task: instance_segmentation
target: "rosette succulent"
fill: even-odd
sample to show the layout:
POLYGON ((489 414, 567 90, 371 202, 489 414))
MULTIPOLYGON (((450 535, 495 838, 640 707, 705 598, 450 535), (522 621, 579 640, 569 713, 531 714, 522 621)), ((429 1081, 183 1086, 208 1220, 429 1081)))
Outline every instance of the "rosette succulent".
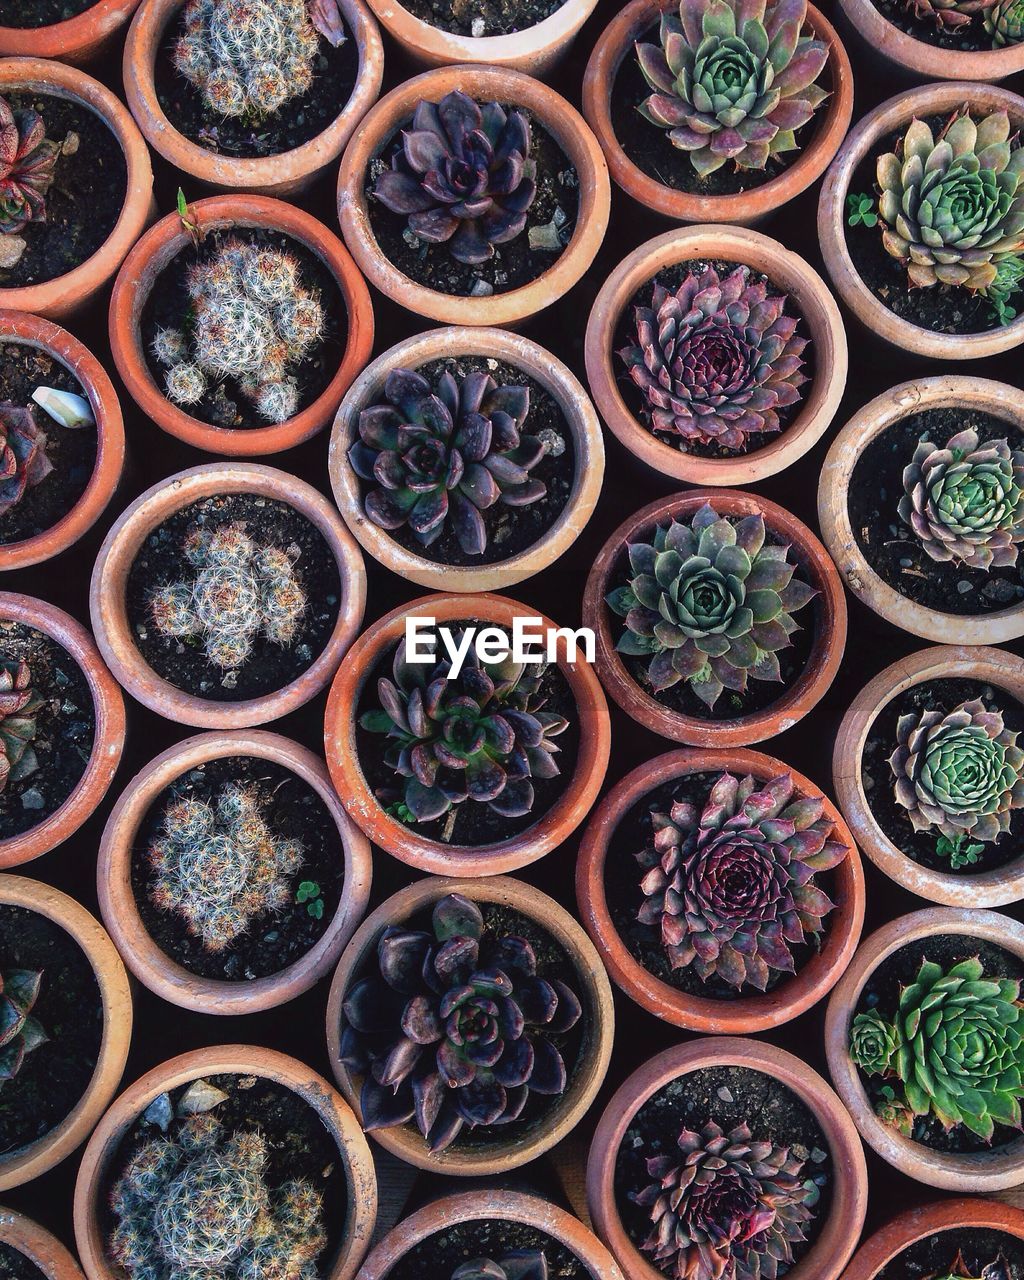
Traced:
POLYGON ((781 681, 778 652, 789 646, 792 633, 799 627, 791 615, 809 603, 818 592, 798 577, 787 545, 768 543, 762 515, 752 515, 733 521, 720 515, 706 502, 687 524, 673 520, 670 525, 658 527, 651 542, 636 542, 628 546, 629 581, 606 597, 609 608, 626 621, 616 648, 630 657, 649 658, 645 676, 656 693, 683 681, 711 709, 725 687, 744 694, 750 679, 781 681))
POLYGON ((995 0, 994 4, 987 6, 984 11, 984 27, 992 39, 993 46, 998 47, 1020 42, 1024 37, 1024 0, 995 0))
POLYGON ((871 1074, 884 1075, 889 1071, 898 1049, 900 1041, 897 1027, 883 1018, 873 1009, 856 1015, 852 1021, 850 1033, 850 1052, 855 1061, 871 1074))
POLYGON ((668 130, 672 145, 687 152, 697 174, 704 178, 730 160, 739 168, 763 170, 771 158, 798 148, 794 133, 809 121, 828 94, 817 82, 828 60, 828 44, 803 34, 807 0, 680 0, 678 7, 662 13, 658 44, 637 44, 637 54, 641 70, 653 92, 638 108, 650 123, 668 130))
POLYGON ((548 1280, 549 1270, 544 1254, 536 1250, 518 1250, 504 1256, 499 1262, 482 1257, 462 1264, 452 1273, 451 1280, 548 1280))
POLYGON ((341 1060, 350 1070, 362 1074, 361 1108, 364 1127, 370 1130, 414 1122, 434 1153, 446 1149, 465 1127, 507 1125, 520 1117, 531 1093, 554 1097, 565 1092, 568 1072, 555 1040, 571 1030, 581 1017, 581 1002, 563 981, 538 975, 535 950, 523 937, 493 934, 476 904, 454 893, 436 902, 429 932, 389 926, 381 935, 372 972, 356 981, 344 998, 341 1060))
POLYGON ((784 314, 787 296, 769 293, 766 282, 750 282, 748 268, 738 267, 722 279, 712 266, 697 273, 690 271, 674 292, 655 281, 650 307, 637 306, 635 320, 636 343, 619 352, 644 399, 652 430, 704 445, 713 443, 730 450, 743 450, 751 434, 776 432, 780 429, 779 410, 799 402, 805 381, 802 355, 808 341, 797 333, 797 318, 784 314))
POLYGON ((0 658, 0 794, 10 782, 19 780, 31 774, 39 765, 32 745, 37 729, 35 714, 45 703, 33 688, 31 670, 25 661, 0 658))
POLYGON ((14 111, 4 97, 0 96, 0 235, 16 234, 31 222, 44 221, 46 216, 46 196, 53 181, 59 147, 47 139, 43 118, 33 110, 14 111))
POLYGON ((906 7, 919 21, 932 22, 943 32, 955 32, 969 25, 975 16, 987 9, 993 4, 993 0, 906 0, 906 7))
POLYGON ((32 409, 3 401, 0 405, 0 518, 21 500, 27 489, 38 484, 54 470, 46 452, 47 437, 38 427, 32 409))
POLYGON ((546 445, 537 437, 521 434, 529 409, 529 390, 526 386, 498 385, 491 375, 476 371, 458 379, 446 370, 434 386, 418 372, 397 368, 386 377, 383 402, 361 410, 358 423, 359 437, 349 449, 349 461, 359 478, 378 485, 365 498, 366 515, 378 526, 391 531, 407 525, 421 545, 430 546, 450 527, 466 555, 481 555, 487 547, 487 528, 482 513, 498 503, 513 507, 527 506, 547 494, 546 484, 529 474, 546 453, 546 445))
POLYGON ((41 971, 9 969, 0 972, 0 1089, 19 1072, 26 1056, 48 1040, 48 1036, 32 1012, 40 991, 43 975, 41 971))

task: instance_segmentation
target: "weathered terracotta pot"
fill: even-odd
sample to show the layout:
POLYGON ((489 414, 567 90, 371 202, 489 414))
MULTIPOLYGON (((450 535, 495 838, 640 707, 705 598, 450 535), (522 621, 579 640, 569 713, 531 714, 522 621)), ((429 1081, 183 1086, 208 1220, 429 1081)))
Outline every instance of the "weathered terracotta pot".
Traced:
POLYGON ((34 1221, 13 1210, 0 1207, 0 1242, 13 1248, 37 1268, 47 1280, 84 1280, 83 1274, 73 1256, 57 1238, 34 1221))
POLYGON ((362 0, 338 0, 347 37, 357 44, 359 62, 354 89, 331 124, 316 137, 296 148, 273 156, 246 158, 219 154, 194 142, 176 129, 162 108, 155 88, 155 67, 167 31, 186 0, 147 0, 135 17, 125 42, 123 65, 125 92, 130 110, 151 146, 176 168, 212 187, 281 197, 298 195, 336 161, 363 116, 379 95, 383 72, 383 46, 376 21, 362 0))
POLYGON ((466 592, 496 590, 517 583, 551 565, 576 542, 589 520, 601 491, 604 473, 604 446, 600 423, 584 388, 563 362, 529 339, 502 329, 453 327, 432 330, 396 344, 370 364, 351 385, 338 411, 332 432, 329 461, 332 489, 342 515, 351 532, 371 556, 404 579, 431 589, 466 592), (516 555, 489 564, 454 566, 430 560, 428 549, 419 554, 408 549, 365 516, 362 485, 348 461, 348 449, 358 437, 358 419, 362 409, 380 401, 387 375, 398 368, 416 369, 445 356, 490 356, 522 371, 537 382, 558 402, 574 445, 575 473, 569 498, 557 520, 533 545, 516 555))
POLYGON ((837 807, 825 796, 825 818, 834 824, 836 839, 847 846, 849 854, 833 873, 836 910, 826 918, 823 945, 795 976, 787 977, 770 992, 762 994, 750 989, 740 998, 723 1000, 690 995, 655 976, 634 957, 616 928, 608 901, 605 877, 611 842, 620 823, 649 793, 664 784, 693 773, 728 771, 740 777, 750 775, 763 782, 789 773, 800 796, 823 796, 819 786, 778 759, 753 751, 739 748, 717 752, 684 749, 667 753, 637 767, 613 787, 593 813, 582 840, 576 871, 576 894, 580 916, 613 980, 638 1004, 658 1018, 691 1031, 739 1035, 763 1031, 793 1020, 823 998, 833 987, 852 958, 863 928, 865 893, 863 870, 853 836, 837 807))
POLYGON ((124 1091, 112 1104, 96 1128, 82 1158, 75 1189, 74 1214, 77 1248, 89 1280, 120 1280, 124 1273, 109 1260, 106 1249, 106 1201, 120 1145, 147 1106, 161 1094, 204 1077, 230 1074, 253 1075, 273 1081, 298 1095, 317 1115, 337 1145, 344 1168, 347 1198, 341 1243, 332 1262, 321 1263, 324 1280, 354 1280, 373 1233, 377 1209, 377 1186, 371 1152, 353 1113, 327 1080, 297 1059, 264 1047, 233 1044, 196 1049, 156 1066, 124 1091))
POLYGON ((81 670, 92 697, 95 725, 92 749, 83 775, 64 803, 35 826, 20 834, 0 840, 0 868, 8 869, 35 859, 62 844, 90 817, 106 795, 119 765, 125 737, 125 709, 121 690, 105 664, 91 634, 67 613, 44 601, 18 593, 0 592, 0 621, 13 621, 42 632, 68 652, 81 670))
MULTIPOLYGON (((1006 421, 1008 427, 1024 433, 1024 408, 1014 387, 973 376, 945 375, 902 382, 863 406, 837 434, 822 465, 818 491, 818 515, 822 536, 844 584, 871 610, 899 629, 938 643, 971 644, 996 644, 1024 636, 1024 603, 972 616, 940 612, 902 595, 875 572, 857 542, 849 517, 848 494, 853 472, 866 447, 890 427, 924 410, 949 408, 984 412, 1006 421)), ((893 518, 898 521, 894 499, 893 518)))
POLYGON ((633 162, 616 136, 611 113, 612 92, 622 64, 657 23, 664 5, 655 0, 632 0, 621 9, 599 37, 591 55, 583 80, 583 108, 585 117, 598 138, 615 182, 641 205, 677 221, 711 223, 750 223, 762 219, 800 194, 821 176, 835 155, 849 127, 853 109, 853 73, 849 58, 833 26, 819 9, 808 3, 805 23, 815 37, 828 43, 830 52, 823 85, 831 73, 831 96, 819 109, 809 129, 814 131, 797 158, 776 177, 749 190, 727 195, 702 195, 679 190, 652 178, 633 162))
POLYGON ((368 113, 343 155, 338 184, 339 217, 345 242, 368 281, 394 301, 418 315, 447 324, 478 325, 505 325, 527 318, 546 308, 576 284, 591 265, 606 232, 610 207, 610 186, 605 157, 585 121, 566 100, 542 82, 516 71, 490 66, 441 67, 408 80, 381 99, 368 113), (524 108, 550 133, 579 175, 579 209, 570 243, 548 269, 528 285, 480 298, 447 295, 417 283, 398 270, 382 252, 373 233, 365 190, 368 167, 407 124, 420 100, 438 101, 456 88, 479 101, 495 101, 524 108))
POLYGON ((277 734, 254 730, 201 734, 174 745, 150 762, 134 777, 112 810, 100 843, 96 882, 102 917, 127 964, 141 983, 169 1002, 191 1010, 220 1015, 244 1014, 276 1007, 308 990, 332 968, 365 912, 369 896, 372 870, 369 843, 347 816, 335 794, 323 763, 307 749, 277 734), (210 761, 230 756, 244 756, 273 761, 303 780, 324 802, 337 829, 339 855, 344 863, 343 894, 328 928, 310 951, 280 971, 255 980, 239 981, 205 978, 179 964, 159 946, 146 929, 132 885, 132 864, 140 830, 151 808, 165 789, 186 773, 210 761))
POLYGON ((331 779, 349 814, 373 843, 407 864, 435 875, 487 876, 516 870, 541 858, 564 841, 581 824, 597 797, 607 768, 610 748, 610 726, 607 705, 596 675, 585 661, 567 661, 565 643, 560 641, 558 666, 574 697, 579 721, 579 747, 575 769, 558 801, 525 831, 494 844, 478 846, 448 844, 424 837, 385 812, 366 779, 357 754, 355 713, 363 690, 380 658, 403 638, 408 617, 430 617, 440 625, 475 619, 510 628, 517 617, 537 618, 546 633, 557 625, 523 605, 504 596, 484 595, 430 595, 394 609, 367 629, 353 646, 331 687, 325 716, 325 751, 331 779))
MULTIPOLYGON (((87 74, 63 63, 35 57, 0 58, 0 93, 15 90, 40 93, 75 101, 102 119, 122 149, 127 166, 127 188, 125 202, 119 218, 107 240, 92 256, 65 274, 42 283, 0 289, 0 308, 32 312, 54 321, 80 310, 109 282, 154 213, 152 167, 146 143, 127 110, 109 89, 87 74)), ((81 17, 106 6, 102 3, 81 17)))
MULTIPOLYGON (((0 1192, 23 1184, 47 1172, 76 1150, 93 1130, 118 1087, 127 1058, 131 1038, 133 1017, 131 993, 126 970, 110 939, 97 920, 71 897, 43 883, 19 876, 0 874, 0 904, 36 912, 66 932, 84 953, 94 973, 102 1007, 103 1033, 92 1077, 72 1111, 50 1131, 36 1141, 0 1156, 0 1192)), ((6 1239, 0 1214, 0 1240, 6 1239)))
POLYGON ((837 1280, 856 1245, 863 1226, 867 1203, 867 1173, 863 1151, 851 1120, 838 1097, 821 1077, 798 1058, 770 1044, 743 1038, 700 1038, 669 1049, 648 1060, 626 1080, 608 1104, 595 1131, 587 1167, 587 1201, 597 1234, 608 1246, 629 1280, 660 1280, 661 1274, 633 1245, 619 1215, 614 1188, 615 1166, 620 1145, 641 1106, 666 1086, 693 1071, 722 1066, 736 1066, 765 1073, 789 1088, 814 1115, 826 1138, 835 1177, 832 1201, 826 1221, 812 1248, 787 1274, 790 1280, 837 1280))
POLYGON ((166 718, 200 728, 227 729, 248 728, 279 717, 309 701, 330 681, 360 626, 365 603, 365 573, 358 548, 328 501, 308 484, 284 472, 258 464, 223 462, 192 468, 165 479, 141 494, 113 524, 97 556, 90 587, 90 609, 99 647, 121 685, 136 699, 166 718), (335 628, 323 652, 291 683, 272 693, 237 702, 218 702, 183 691, 158 675, 143 658, 136 645, 126 606, 127 579, 137 554, 150 533, 178 511, 210 495, 249 493, 285 503, 312 523, 324 537, 338 565, 342 594, 335 628))
POLYGON ((385 1280, 395 1266, 420 1244, 435 1235, 476 1220, 505 1221, 524 1225, 542 1232, 563 1246, 581 1262, 591 1280, 624 1280, 623 1274, 601 1242, 576 1218, 550 1201, 533 1194, 503 1189, 475 1189, 447 1195, 430 1203, 399 1223, 369 1254, 360 1273, 360 1280, 385 1280))
POLYGON ((582 928, 565 909, 541 891, 513 878, 503 876, 485 879, 425 878, 405 887, 377 908, 360 927, 343 953, 332 982, 327 1007, 327 1041, 332 1070, 342 1092, 359 1117, 361 1078, 351 1074, 339 1060, 343 1002, 351 985, 374 956, 383 928, 403 924, 454 892, 475 902, 497 904, 521 913, 545 930, 570 959, 579 981, 574 989, 582 1006, 585 1031, 575 1070, 570 1069, 567 1089, 542 1118, 520 1130, 517 1124, 507 1138, 492 1129, 486 1140, 457 1142, 434 1155, 414 1124, 375 1130, 371 1135, 383 1148, 407 1163, 437 1175, 480 1176, 507 1172, 541 1156, 575 1128, 593 1104, 608 1070, 614 1039, 614 1010, 611 987, 599 958, 582 928))
POLYGON ((909 944, 931 936, 957 934, 981 939, 1024 960, 1024 925, 998 912, 934 907, 904 915, 884 925, 865 940, 830 997, 826 1015, 825 1038, 830 1074, 863 1139, 879 1156, 907 1176, 931 1186, 962 1192, 988 1194, 1020 1184, 1024 1149, 1024 1137, 1015 1138, 1008 1146, 975 1153, 938 1152, 907 1138, 883 1124, 874 1111, 858 1071, 850 1059, 848 1049, 849 1029, 861 993, 876 968, 886 959, 909 944))
POLYGON ((827 430, 839 406, 846 385, 848 358, 846 335, 840 311, 822 278, 799 256, 764 234, 740 228, 701 226, 673 230, 651 239, 628 255, 602 285, 590 315, 585 338, 585 357, 589 384, 602 419, 630 452, 662 475, 697 485, 748 485, 781 471, 807 453, 827 430), (813 377, 802 389, 803 397, 798 411, 785 428, 760 449, 732 457, 708 458, 684 452, 659 438, 632 413, 619 386, 629 376, 616 348, 616 332, 633 296, 664 269, 695 259, 717 259, 744 265, 768 277, 772 286, 792 299, 786 311, 802 316, 802 332, 812 340, 807 352, 813 359, 813 377))
POLYGON ((24 28, 0 25, 0 57, 19 56, 37 58, 54 58, 65 62, 77 64, 92 60, 112 44, 119 31, 130 19, 140 0, 96 0, 89 8, 76 16, 40 27, 24 28))
POLYGON ((960 360, 980 358, 1012 349, 1024 341, 1024 314, 1006 325, 979 333, 949 334, 925 329, 897 316, 876 298, 857 272, 846 243, 846 199, 854 173, 863 160, 878 155, 878 145, 893 131, 902 131, 915 118, 948 115, 969 102, 973 115, 982 116, 995 110, 1007 110, 1014 132, 1024 127, 1024 101, 1014 93, 990 85, 950 81, 920 87, 894 96, 866 115, 850 132, 826 174, 820 193, 818 211, 818 239, 829 276, 841 299, 868 330, 899 349, 935 359, 960 360))
POLYGON ((149 370, 140 329, 144 309, 162 271, 192 243, 176 211, 162 219, 134 247, 117 277, 110 302, 109 331, 112 354, 127 389, 144 414, 163 430, 197 448, 226 456, 260 456, 286 450, 312 437, 330 421, 346 388, 371 355, 375 323, 369 293, 358 270, 338 238, 309 214, 290 203, 245 193, 210 197, 188 206, 202 234, 234 227, 262 228, 282 232, 319 258, 333 276, 342 295, 346 316, 345 348, 331 382, 315 400, 287 421, 262 427, 222 428, 199 420, 171 402, 149 370))
POLYGON ((694 746, 723 748, 748 745, 774 736, 793 726, 815 706, 834 681, 846 645, 847 613, 841 581, 829 556, 808 527, 785 509, 758 495, 727 489, 695 489, 652 502, 624 521, 602 547, 588 576, 583 603, 583 620, 596 634, 596 665, 603 687, 629 716, 659 735, 694 746), (673 519, 689 519, 707 502, 722 516, 740 517, 761 513, 768 528, 789 542, 806 578, 821 594, 796 618, 802 627, 814 627, 814 641, 806 667, 778 699, 763 709, 734 719, 707 720, 681 713, 659 702, 633 679, 615 645, 613 616, 604 601, 627 544, 643 536, 651 537, 656 527, 673 519))
POLYGON ((1024 1240, 1024 1211, 992 1200, 962 1198, 935 1202, 901 1213, 869 1237, 853 1257, 841 1280, 876 1280, 882 1270, 905 1250, 917 1242, 938 1234, 966 1230, 983 1230, 1001 1232, 1024 1240))

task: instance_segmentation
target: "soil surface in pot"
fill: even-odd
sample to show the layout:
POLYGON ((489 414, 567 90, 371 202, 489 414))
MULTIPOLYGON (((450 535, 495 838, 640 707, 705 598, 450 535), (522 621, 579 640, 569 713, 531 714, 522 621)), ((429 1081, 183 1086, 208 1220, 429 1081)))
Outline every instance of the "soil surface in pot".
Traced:
POLYGON ((478 297, 501 294, 529 284, 551 268, 564 251, 574 231, 579 207, 579 176, 573 164, 538 118, 527 110, 503 102, 506 111, 521 110, 529 122, 532 142, 530 156, 536 163, 537 194, 529 210, 525 229, 511 241, 494 246, 494 256, 483 264, 463 264, 452 257, 446 243, 430 244, 409 233, 405 216, 392 212, 372 195, 376 179, 388 167, 400 144, 400 129, 393 133, 369 165, 365 190, 371 231, 382 253, 397 270, 424 287, 445 295, 478 297), (550 248, 531 248, 531 231, 540 235, 543 227, 542 241, 550 248))
POLYGON ((903 471, 911 463, 919 441, 925 439, 942 448, 955 433, 973 428, 981 445, 996 439, 1008 439, 1012 449, 1021 445, 1021 435, 1010 422, 967 406, 951 408, 929 408, 899 421, 884 429, 861 450, 850 478, 847 501, 850 523, 859 548, 880 578, 900 594, 936 612, 965 616, 980 616, 1019 605, 1024 598, 1023 559, 1015 565, 985 570, 971 569, 958 562, 938 562, 929 557, 917 536, 898 514, 898 502, 904 494, 903 471))
POLYGON ((1002 1256, 1009 1265, 1008 1280, 1024 1280, 1024 1243, 1017 1237, 1002 1231, 964 1226, 934 1234, 916 1242, 904 1250, 878 1273, 877 1280, 926 1280, 951 1273, 957 1254, 961 1251, 970 1276, 980 1276, 984 1267, 1002 1256))
POLYGON ((2 25, 17 28, 39 28, 74 17, 92 7, 96 0, 6 0, 2 17, 2 25))
POLYGON ((464 1263, 482 1258, 498 1263, 509 1254, 518 1251, 542 1251, 552 1280, 587 1280, 592 1274, 575 1254, 549 1235, 522 1222, 480 1218, 454 1224, 413 1246, 387 1273, 387 1280, 422 1280, 436 1276, 446 1278, 464 1263))
POLYGON ((99 986, 88 958, 70 934, 38 912, 5 904, 0 905, 0 965, 5 973, 17 968, 43 972, 41 988, 31 1013, 50 1038, 26 1055, 21 1068, 0 1092, 0 1152, 10 1154, 50 1133, 75 1108, 90 1083, 97 1061, 103 1033, 103 1007, 99 986))
POLYGON ((0 1242, 0 1280, 39 1280, 46 1275, 27 1256, 7 1243, 0 1242))
POLYGON ((567 0, 404 0, 402 7, 422 21, 449 33, 476 38, 498 36, 526 30, 537 25, 558 11, 567 0))
MULTIPOLYGON (((1024 707, 1006 691, 983 681, 967 679, 940 679, 917 684, 892 698, 883 708, 870 727, 861 762, 861 781, 872 815, 890 841, 903 853, 928 869, 968 877, 999 868, 1020 858, 1024 839, 1024 809, 1010 810, 1010 829, 995 841, 983 844, 975 862, 953 869, 949 857, 937 853, 938 830, 916 833, 904 808, 896 802, 894 791, 895 778, 888 760, 897 746, 897 725, 901 716, 911 714, 916 718, 929 709, 946 714, 964 702, 980 698, 988 710, 1001 712, 1006 729, 1024 734, 1024 707)), ((978 843, 967 836, 963 844, 978 843)))
MULTIPOLYGON (((982 962, 984 979, 1008 978, 1017 981, 1024 979, 1024 962, 1005 949, 978 938, 962 934, 942 934, 916 940, 887 957, 871 974, 858 998, 854 1014, 875 1008, 883 1018, 892 1020, 897 1012, 900 989, 913 983, 924 960, 939 964, 945 972, 965 960, 976 957, 982 962)), ((946 1132, 936 1118, 915 1116, 912 1139, 937 1152, 968 1153, 996 1150, 1020 1139, 1019 1130, 996 1123, 993 1141, 986 1142, 961 1124, 946 1132)), ((873 1105, 882 1098, 881 1089, 892 1083, 880 1076, 869 1076, 859 1071, 859 1076, 873 1105)))
POLYGON ((43 117, 47 138, 65 149, 57 159, 54 180, 46 196, 46 221, 32 222, 18 233, 27 245, 19 261, 12 267, 0 270, 0 288, 16 288, 43 283, 70 272, 96 253, 112 232, 122 212, 127 193, 127 164, 121 146, 102 117, 80 102, 50 94, 14 90, 3 94, 12 111, 34 110, 43 117))
POLYGON ((0 794, 0 839, 8 839, 36 827, 53 813, 67 800, 85 773, 93 748, 95 733, 95 710, 88 682, 75 660, 62 646, 42 632, 5 619, 0 622, 0 656, 5 661, 27 661, 32 675, 32 687, 44 703, 35 713, 36 732, 32 744, 39 766, 21 779, 11 780, 0 794))
POLYGON ((141 824, 132 848, 131 878, 135 900, 148 934, 166 955, 188 970, 206 978, 236 982, 252 981, 281 971, 312 950, 329 927, 342 897, 344 868, 338 831, 324 802, 312 787, 283 765, 259 757, 229 756, 210 760, 181 776, 155 799, 141 824), (292 899, 282 912, 254 917, 249 928, 222 951, 211 951, 188 930, 184 918, 176 912, 157 909, 150 896, 156 877, 146 852, 164 833, 163 816, 169 804, 185 798, 215 805, 224 788, 232 783, 257 789, 261 814, 275 840, 297 840, 303 848, 303 863, 291 879, 292 899), (319 889, 310 902, 320 901, 320 917, 295 900, 295 892, 303 882, 315 883, 319 889))
MULTIPOLYGON (((793 404, 777 408, 781 431, 751 433, 745 437, 745 448, 726 448, 714 441, 692 441, 675 434, 652 429, 648 403, 631 376, 620 352, 637 344, 635 315, 637 308, 650 308, 655 281, 674 293, 689 274, 714 269, 721 280, 742 266, 748 285, 763 284, 768 286, 770 296, 778 296, 782 291, 773 285, 769 277, 742 264, 715 259, 692 259, 663 269, 636 292, 620 313, 612 340, 613 360, 619 390, 630 412, 659 442, 688 455, 704 458, 729 458, 753 454, 779 437, 802 410, 804 402, 812 387, 815 370, 813 343, 806 346, 803 355, 803 371, 809 381, 801 386, 801 398, 793 404)), ((791 298, 786 305, 786 315, 800 315, 791 298)), ((801 318, 797 333, 807 337, 806 324, 801 318)))
MULTIPOLYGON (((294 238, 273 228, 238 227, 208 233, 198 247, 190 245, 181 251, 154 280, 141 314, 140 338, 150 375, 162 393, 168 369, 153 356, 152 343, 159 329, 188 330, 193 305, 187 294, 187 275, 196 262, 208 262, 232 238, 260 248, 287 252, 299 261, 301 285, 318 296, 324 313, 324 334, 301 359, 287 362, 287 375, 298 383, 300 412, 322 395, 342 362, 347 333, 347 315, 341 292, 331 271, 317 255, 294 238)), ((252 401, 244 395, 234 377, 215 381, 211 376, 207 390, 199 404, 178 407, 192 417, 217 428, 266 428, 275 425, 258 413, 252 401)))
POLYGON ((342 585, 336 561, 321 531, 294 507, 256 494, 221 494, 202 499, 174 513, 147 536, 132 565, 126 585, 126 607, 130 627, 142 657, 156 673, 177 688, 214 702, 235 702, 268 694, 285 687, 310 667, 326 647, 337 620, 342 585), (249 656, 241 667, 227 672, 208 662, 200 639, 183 641, 161 635, 153 621, 149 602, 154 590, 169 584, 194 581, 197 571, 184 555, 184 539, 195 526, 216 530, 233 523, 241 523, 258 546, 270 546, 294 554, 293 571, 307 598, 307 609, 293 643, 287 648, 273 643, 260 631, 256 636, 249 656))
POLYGON ((873 0, 876 9, 889 22, 901 31, 917 40, 946 50, 960 52, 993 51, 993 40, 985 30, 980 13, 969 24, 960 27, 955 31, 946 31, 935 22, 927 19, 918 19, 914 16, 912 8, 905 0, 873 0))

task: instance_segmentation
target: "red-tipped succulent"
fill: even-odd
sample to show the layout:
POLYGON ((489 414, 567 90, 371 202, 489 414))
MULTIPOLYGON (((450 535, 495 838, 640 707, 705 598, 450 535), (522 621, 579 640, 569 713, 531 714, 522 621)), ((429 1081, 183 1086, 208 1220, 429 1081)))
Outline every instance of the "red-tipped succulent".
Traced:
POLYGON ((49 1038, 32 1012, 39 994, 43 975, 41 971, 9 969, 0 973, 0 1089, 19 1072, 26 1056, 49 1038))
POLYGON ((0 658, 0 794, 4 791, 9 781, 16 781, 29 775, 38 767, 38 761, 32 745, 37 729, 35 714, 45 703, 33 688, 31 671, 27 662, 0 658))
POLYGON ((0 518, 20 501, 27 489, 41 482, 53 469, 46 452, 47 436, 39 430, 32 409, 4 401, 0 406, 0 518))
POLYGON ((42 117, 34 110, 14 111, 4 98, 0 96, 0 235, 15 234, 31 222, 46 220, 45 198, 53 180, 59 148, 47 139, 42 117))

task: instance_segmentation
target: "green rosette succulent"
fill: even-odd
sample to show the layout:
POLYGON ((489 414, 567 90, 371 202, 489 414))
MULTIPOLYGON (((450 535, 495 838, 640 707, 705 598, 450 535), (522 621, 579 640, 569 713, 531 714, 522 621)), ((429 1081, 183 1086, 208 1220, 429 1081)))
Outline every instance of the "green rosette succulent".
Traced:
POLYGON ((887 1022, 875 1009, 856 1015, 852 1021, 850 1035, 850 1055, 854 1062, 869 1074, 884 1074, 889 1070, 900 1044, 899 1032, 896 1024, 887 1022))
POLYGON ((1024 37, 1024 0, 998 0, 993 4, 984 11, 984 28, 990 36, 994 47, 999 47, 1020 42, 1024 37))

